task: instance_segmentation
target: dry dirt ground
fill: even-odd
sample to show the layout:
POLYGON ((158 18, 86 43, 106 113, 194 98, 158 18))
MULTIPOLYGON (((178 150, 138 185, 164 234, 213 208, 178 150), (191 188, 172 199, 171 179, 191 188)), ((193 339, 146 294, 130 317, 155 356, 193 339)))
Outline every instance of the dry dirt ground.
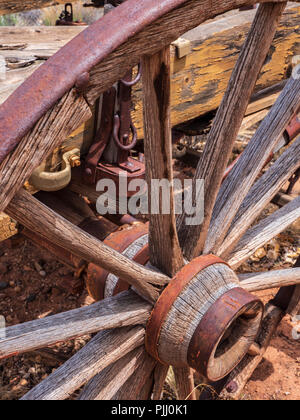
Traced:
MULTIPOLYGON (((69 269, 58 263, 47 251, 34 247, 28 240, 13 239, 0 243, 0 314, 5 316, 8 326, 57 313, 92 303, 80 282, 72 279, 72 274, 69 269)), ((252 377, 243 394, 241 399, 286 400, 293 400, 300 399, 300 341, 292 339, 292 331, 296 326, 287 315, 282 323, 267 352, 263 361, 252 377)), ((54 347, 50 349, 45 349, 0 362, 0 400, 10 400, 19 398, 71 356, 90 338, 84 337, 54 347)), ((253 258, 242 267, 242 271, 257 271, 291 266, 300 252, 300 245, 299 236, 300 228, 299 224, 282 234, 277 239, 258 251, 253 258)), ((260 293, 265 301, 269 300, 276 290, 260 293)))

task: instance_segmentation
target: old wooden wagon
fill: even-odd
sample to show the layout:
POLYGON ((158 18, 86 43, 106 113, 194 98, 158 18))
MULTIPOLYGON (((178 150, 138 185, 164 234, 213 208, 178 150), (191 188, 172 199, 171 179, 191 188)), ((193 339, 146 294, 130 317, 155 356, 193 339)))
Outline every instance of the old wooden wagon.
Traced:
MULTIPOLYGON (((0 28, 0 48, 7 72, 1 83, 0 130, 0 210, 3 214, 3 239, 15 231, 15 220, 22 226, 22 233, 39 246, 44 246, 75 270, 84 271, 88 290, 96 301, 93 305, 8 328, 0 342, 0 359, 92 333, 97 333, 85 347, 22 399, 64 399, 83 386, 80 399, 159 399, 169 366, 173 366, 180 398, 194 399, 194 371, 198 372, 215 387, 223 398, 236 398, 261 360, 279 323, 286 313, 298 314, 300 304, 300 262, 290 269, 237 276, 236 271, 247 258, 300 217, 300 196, 282 194, 282 188, 289 182, 288 194, 297 179, 300 165, 299 110, 300 103, 299 38, 299 6, 295 3, 261 1, 258 8, 238 15, 227 12, 257 3, 250 0, 207 1, 203 0, 127 0, 110 2, 113 9, 90 27, 50 28, 0 28), (172 144, 189 131, 201 132, 200 126, 206 126, 208 113, 216 114, 201 153, 193 181, 204 179, 204 220, 195 225, 187 225, 185 212, 176 219, 173 190, 169 190, 170 211, 149 214, 149 223, 139 223, 124 212, 108 219, 96 215, 91 206, 97 199, 96 182, 107 177, 116 182, 124 172, 129 179, 146 179, 151 193, 151 179, 173 179, 172 144), (227 168, 243 118, 263 112, 264 119, 238 160, 227 168), (252 292, 276 287, 280 289, 275 298, 265 306, 252 292), (283 206, 257 223, 257 218, 275 197, 283 206), (143 146, 137 140, 144 139, 143 146)), ((31 0, 20 3, 0 0, 1 11, 16 11, 53 3, 31 0)))

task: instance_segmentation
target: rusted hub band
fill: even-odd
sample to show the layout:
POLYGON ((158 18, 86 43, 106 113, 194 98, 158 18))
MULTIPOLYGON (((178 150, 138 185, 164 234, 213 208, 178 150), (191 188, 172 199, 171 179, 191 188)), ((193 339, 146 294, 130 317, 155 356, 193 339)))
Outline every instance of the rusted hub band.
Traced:
POLYGON ((191 262, 183 267, 171 281, 160 296, 153 310, 147 325, 146 343, 145 343, 147 351, 156 359, 163 363, 165 363, 159 359, 158 346, 161 328, 172 306, 182 291, 199 272, 212 265, 217 263, 226 264, 225 262, 218 257, 213 255, 208 255, 206 256, 201 256, 195 259, 191 262))
MULTIPOLYGON (((125 253, 138 239, 144 236, 148 233, 148 226, 144 224, 140 224, 129 227, 131 228, 115 232, 108 236, 104 241, 106 245, 121 253, 125 253)), ((88 268, 86 276, 86 283, 89 294, 97 301, 101 300, 105 298, 105 291, 107 286, 107 282, 112 275, 107 271, 96 265, 91 263, 88 268)), ((148 262, 149 256, 148 245, 144 245, 142 249, 138 250, 137 254, 133 255, 132 260, 141 264, 144 265, 148 262)), ((112 294, 113 295, 129 289, 129 285, 120 278, 116 283, 116 284, 112 294)))
POLYGON ((188 352, 188 361, 189 365, 209 379, 211 378, 215 381, 222 379, 228 373, 228 369, 232 370, 241 362, 242 355, 246 354, 249 348, 249 341, 244 340, 245 335, 254 341, 262 319, 263 309, 263 304, 258 298, 241 288, 236 288, 227 292, 216 301, 205 314, 198 326, 191 340, 188 352), (226 355, 226 364, 223 356, 226 355), (252 337, 249 336, 252 330, 252 337))

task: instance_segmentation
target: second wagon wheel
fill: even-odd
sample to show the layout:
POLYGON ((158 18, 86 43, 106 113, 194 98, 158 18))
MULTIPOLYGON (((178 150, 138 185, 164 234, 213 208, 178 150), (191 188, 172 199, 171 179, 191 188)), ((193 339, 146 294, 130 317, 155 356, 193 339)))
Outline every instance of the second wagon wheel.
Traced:
POLYGON ((36 71, 0 108, 0 173, 0 208, 26 227, 76 255, 101 267, 130 284, 133 289, 89 306, 5 329, 6 337, 0 340, 0 359, 90 333, 97 333, 85 347, 27 394, 22 399, 65 399, 82 387, 81 399, 133 399, 160 398, 169 365, 174 367, 180 398, 194 398, 193 368, 214 382, 227 377, 229 381, 223 392, 237 393, 257 365, 285 311, 299 309, 299 268, 238 278, 234 270, 256 250, 300 217, 300 201, 299 197, 253 227, 256 218, 300 165, 300 146, 298 138, 262 177, 257 177, 288 123, 298 111, 300 103, 300 77, 294 74, 254 136, 237 164, 222 185, 222 178, 251 95, 270 46, 286 2, 278 1, 261 3, 236 65, 193 180, 205 179, 205 216, 202 224, 188 225, 184 213, 176 225, 173 196, 171 191, 171 213, 150 215, 149 251, 152 268, 139 265, 83 231, 41 203, 21 187, 35 168, 73 131, 91 116, 91 108, 99 96, 141 61, 143 72, 145 150, 147 179, 172 179, 170 103, 170 43, 195 26, 224 12, 257 2, 242 0, 212 1, 208 0, 129 0, 84 31, 36 71), (249 292, 288 285, 264 311, 261 301, 249 292))

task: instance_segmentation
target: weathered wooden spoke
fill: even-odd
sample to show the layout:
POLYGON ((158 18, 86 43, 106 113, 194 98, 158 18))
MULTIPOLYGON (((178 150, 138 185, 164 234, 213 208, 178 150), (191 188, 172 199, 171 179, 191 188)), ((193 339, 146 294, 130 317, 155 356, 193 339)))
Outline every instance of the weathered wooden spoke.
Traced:
POLYGON ((97 375, 92 378, 84 388, 80 395, 79 400, 111 400, 127 381, 140 367, 147 356, 144 347, 140 347, 119 360, 105 369, 97 375))
POLYGON ((200 254, 203 249, 214 205, 230 155, 258 76, 269 49, 274 36, 279 19, 285 7, 285 3, 279 4, 270 3, 260 6, 250 32, 241 52, 222 102, 215 119, 206 144, 204 152, 199 162, 194 179, 203 179, 205 183, 205 218, 201 226, 184 226, 184 214, 179 221, 179 236, 185 255, 190 258, 200 254))
POLYGON ((124 292, 123 294, 94 304, 90 306, 77 309, 41 319, 7 328, 5 332, 5 338, 0 340, 0 359, 41 348, 45 347, 74 338, 103 330, 139 324, 145 324, 149 316, 151 309, 151 305, 146 306, 144 301, 132 292, 124 292))
POLYGON ((34 388, 21 399, 25 400, 60 400, 68 398, 74 392, 92 378, 96 373, 101 371, 118 360, 125 355, 143 344, 145 331, 143 327, 126 328, 110 331, 99 332, 86 346, 59 368, 45 380, 34 388))
POLYGON ((253 186, 244 200, 232 223, 232 225, 226 237, 217 252, 218 255, 226 259, 230 253, 234 248, 238 241, 248 229, 266 206, 273 198, 296 171, 300 165, 300 136, 282 155, 276 162, 253 186))
MULTIPOLYGON (((124 76, 129 69, 142 61, 146 175, 151 199, 152 179, 173 182, 170 106, 170 43, 189 30, 208 19, 238 7, 255 4, 256 0, 181 0, 162 0, 159 5, 155 0, 127 0, 124 4, 90 27, 60 51, 23 84, 0 108, 0 211, 5 211, 35 235, 77 257, 94 268, 96 295, 107 298, 90 306, 5 329, 6 337, 0 340, 0 359, 51 345, 83 335, 97 333, 77 354, 24 396, 24 400, 66 399, 83 386, 80 400, 101 399, 160 399, 169 367, 173 368, 179 399, 195 399, 194 369, 214 382, 229 376, 237 380, 239 391, 261 359, 285 311, 294 314, 299 310, 300 268, 237 276, 234 270, 254 252, 300 217, 299 197, 250 229, 251 224, 299 166, 299 138, 290 146, 264 176, 254 183, 275 144, 300 104, 300 81, 291 78, 282 93, 219 191, 225 169, 258 76, 268 52, 280 17, 286 5, 285 1, 262 1, 233 73, 227 90, 214 122, 203 156, 199 162, 195 179, 205 178, 205 220, 201 226, 184 226, 185 214, 178 221, 180 242, 176 230, 173 189, 169 189, 170 208, 164 211, 162 199, 149 205, 157 204, 157 212, 150 211, 150 225, 119 230, 105 239, 105 243, 78 227, 89 218, 96 219, 69 191, 52 196, 63 203, 52 203, 41 193, 38 201, 21 187, 38 166, 76 129, 92 116, 92 108, 99 96, 124 76), (278 296, 264 314, 262 301, 250 293, 274 287, 287 287, 289 298, 283 305, 278 296), (204 251, 221 255, 205 255, 192 259, 204 251), (184 261, 183 254, 192 261, 184 261), (102 43, 108 37, 111 43, 102 43)), ((78 181, 76 192, 83 195, 91 191, 91 187, 86 187, 78 181)))
POLYGON ((255 273, 243 274, 239 275, 239 279, 244 289, 245 289, 251 292, 256 292, 262 290, 298 285, 300 284, 300 268, 292 268, 290 269, 278 270, 272 271, 255 273))
POLYGON ((291 77, 289 81, 267 116, 261 124, 234 168, 224 182, 220 190, 213 213, 212 219, 205 246, 205 252, 217 252, 218 248, 221 244, 240 206, 276 145, 280 136, 298 110, 300 105, 300 79, 291 77))
POLYGON ((142 61, 143 77, 144 121, 145 143, 146 175, 149 193, 150 221, 149 236, 150 260, 153 265, 159 268, 168 275, 173 276, 183 265, 183 258, 178 239, 176 227, 173 190, 172 143, 170 113, 171 75, 170 62, 170 48, 168 47, 151 57, 145 56, 142 61), (170 188, 166 187, 168 198, 162 191, 157 194, 151 194, 156 187, 150 183, 156 180, 169 183, 170 188), (163 207, 168 202, 167 208, 163 207))
POLYGON ((264 245, 273 238, 282 232, 300 217, 300 196, 288 204, 263 220, 247 232, 238 243, 236 247, 229 256, 228 261, 231 266, 236 269, 239 266, 253 254, 256 250, 264 245))
POLYGON ((21 190, 13 199, 6 210, 9 214, 31 230, 36 231, 58 245, 63 244, 65 248, 82 258, 99 265, 130 283, 147 299, 154 303, 159 294, 159 288, 166 284, 169 280, 169 278, 157 272, 145 268, 138 264, 133 262, 75 226, 48 208, 33 197, 28 192, 21 190))

